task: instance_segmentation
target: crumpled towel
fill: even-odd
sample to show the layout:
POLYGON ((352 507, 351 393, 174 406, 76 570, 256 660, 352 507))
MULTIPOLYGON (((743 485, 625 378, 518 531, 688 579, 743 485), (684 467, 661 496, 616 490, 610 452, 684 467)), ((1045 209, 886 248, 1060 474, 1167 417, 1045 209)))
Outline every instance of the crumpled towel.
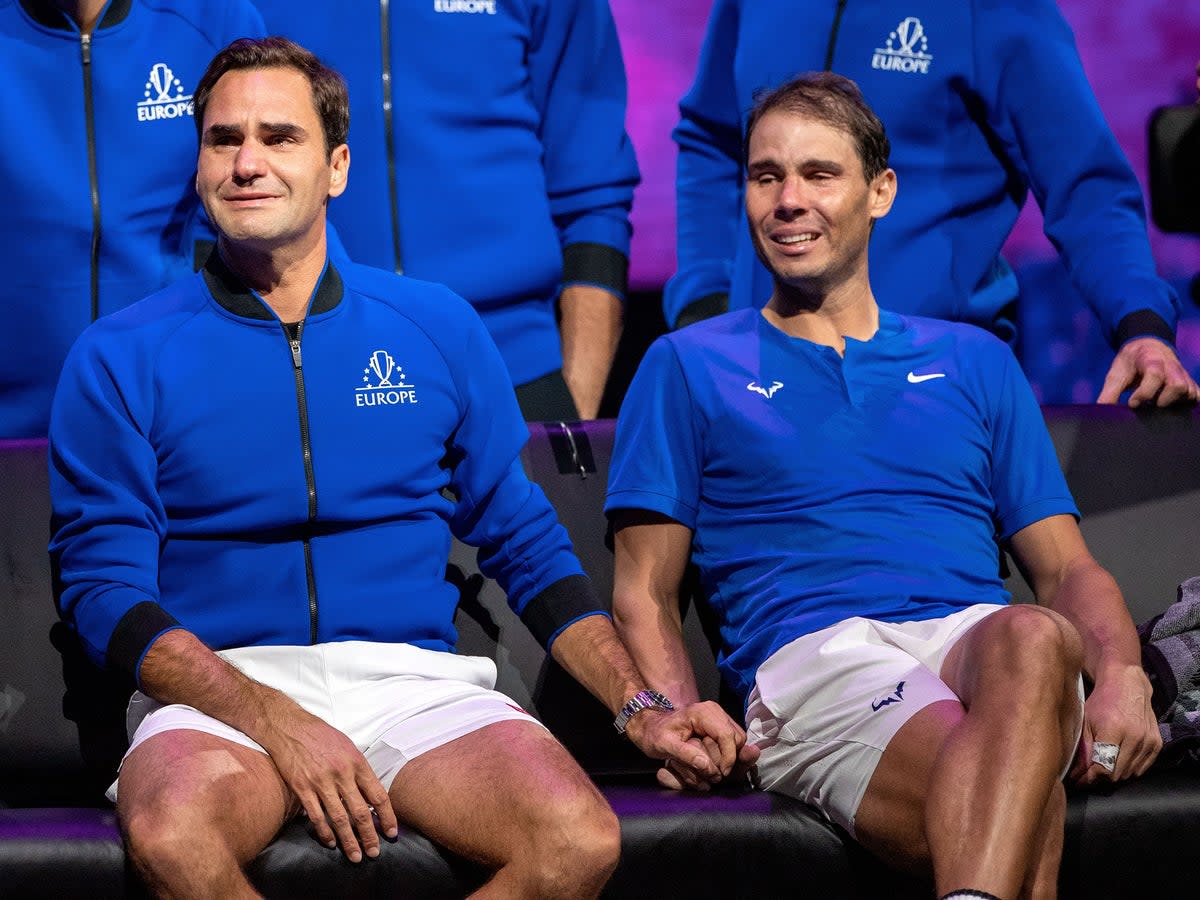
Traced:
POLYGON ((1177 601, 1164 612, 1139 626, 1138 632, 1142 642, 1142 662, 1153 687, 1152 705, 1165 743, 1157 764, 1170 766, 1185 762, 1200 763, 1200 576, 1194 576, 1179 585, 1177 601))

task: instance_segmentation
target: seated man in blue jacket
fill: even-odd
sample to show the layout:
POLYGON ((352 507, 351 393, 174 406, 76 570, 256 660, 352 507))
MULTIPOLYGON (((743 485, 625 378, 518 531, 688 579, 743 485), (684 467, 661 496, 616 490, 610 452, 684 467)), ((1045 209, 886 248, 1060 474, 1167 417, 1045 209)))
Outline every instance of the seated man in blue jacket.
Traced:
MULTIPOLYGON (((885 130, 852 81, 827 73, 788 82, 756 103, 747 130, 746 213, 759 256, 773 274, 774 289, 765 307, 729 313, 667 335, 651 347, 626 398, 618 424, 607 506, 617 532, 614 613, 621 633, 651 686, 686 708, 698 695, 680 638, 678 587, 690 552, 721 627, 723 676, 745 698, 748 738, 740 762, 755 762, 760 785, 810 802, 885 861, 932 871, 940 897, 1052 897, 1062 848, 1065 802, 1062 778, 1072 764, 1081 781, 1118 780, 1144 772, 1161 747, 1136 634, 1116 583, 1090 556, 1079 533, 1074 506, 1031 391, 1006 345, 975 326, 899 315, 878 307, 867 273, 868 238, 897 193, 885 130), (1011 605, 999 576, 997 537, 1007 544, 1035 590, 1039 605, 1011 605), (1081 673, 1095 685, 1082 705, 1081 673)), ((670 762, 659 777, 671 786, 705 784, 670 762)), ((713 751, 724 772, 736 758, 713 751)))
POLYGON ((494 662, 454 654, 456 592, 443 578, 452 534, 480 548, 481 567, 506 589, 510 602, 551 653, 621 717, 633 742, 652 755, 715 778, 716 768, 694 742, 694 716, 644 702, 642 680, 595 598, 547 499, 524 475, 517 456, 527 436, 502 361, 476 313, 446 288, 351 264, 339 271, 326 261, 326 206, 346 185, 348 107, 344 82, 307 51, 282 38, 236 41, 215 57, 195 91, 200 144, 196 188, 218 232, 218 248, 200 273, 92 325, 72 349, 57 392, 50 429, 54 523, 51 551, 61 573, 61 611, 95 661, 132 672, 140 688, 130 705, 131 745, 113 790, 132 861, 154 892, 174 896, 235 897, 253 893, 241 869, 302 809, 321 840, 354 862, 380 854, 380 835, 395 836, 398 819, 496 872, 488 887, 503 896, 595 896, 616 864, 620 831, 610 809, 569 755, 538 722, 494 690, 494 662))

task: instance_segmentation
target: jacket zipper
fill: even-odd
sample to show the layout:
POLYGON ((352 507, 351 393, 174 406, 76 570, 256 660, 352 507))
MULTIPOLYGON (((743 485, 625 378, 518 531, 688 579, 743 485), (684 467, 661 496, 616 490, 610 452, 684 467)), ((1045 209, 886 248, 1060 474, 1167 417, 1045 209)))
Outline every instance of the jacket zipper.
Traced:
MULTIPOLYGON (((291 351, 298 406, 302 449, 308 501, 308 522, 312 524, 317 514, 317 494, 313 467, 309 423, 302 365, 301 341, 304 321, 287 323, 282 326, 291 351)), ((310 644, 316 644, 318 635, 318 605, 310 539, 305 537, 303 544, 310 619, 310 644)))
POLYGON ((91 320, 95 321, 99 316, 99 257, 101 234, 100 198, 97 170, 91 64, 91 43, 92 37, 89 32, 80 35, 88 161, 92 215, 92 233, 90 253, 90 280, 91 320))
POLYGON ((391 215, 395 274, 403 274, 403 263, 401 247, 395 160, 395 143, 393 131, 393 91, 390 58, 390 33, 389 0, 381 0, 380 5, 381 22, 382 71, 382 90, 388 177, 388 193, 391 215))
POLYGON ((824 68, 825 71, 832 71, 834 54, 841 22, 847 0, 838 0, 834 21, 828 39, 824 68))

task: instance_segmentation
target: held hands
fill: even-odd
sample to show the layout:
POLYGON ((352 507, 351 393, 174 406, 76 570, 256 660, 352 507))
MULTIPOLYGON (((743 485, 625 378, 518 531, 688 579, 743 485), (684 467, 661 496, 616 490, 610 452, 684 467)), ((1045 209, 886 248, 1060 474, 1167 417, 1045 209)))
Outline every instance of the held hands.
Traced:
POLYGON ((1096 685, 1085 705, 1083 730, 1077 755, 1069 775, 1072 781, 1085 785, 1116 782, 1144 774, 1161 750, 1162 742, 1157 721, 1151 708, 1152 687, 1141 666, 1127 666, 1097 677, 1096 685), (1100 763, 1093 761, 1093 748, 1098 743, 1115 745, 1117 749, 1112 771, 1100 763))
POLYGON ((1124 344, 1118 352, 1107 375, 1097 402, 1103 404, 1115 404, 1124 390, 1134 388, 1127 403, 1132 409, 1147 403, 1163 407, 1179 402, 1194 403, 1200 400, 1200 388, 1183 367, 1173 348, 1157 338, 1135 338, 1124 344))
POLYGON ((747 743, 745 731, 731 719, 717 703, 705 701, 691 704, 671 712, 652 708, 642 711, 629 721, 626 734, 649 758, 665 760, 657 776, 662 786, 677 790, 686 788, 703 791, 722 781, 737 783, 758 759, 759 751, 755 745, 747 743))
POLYGON ((344 734, 298 707, 283 710, 269 743, 263 743, 284 780, 299 800, 321 843, 330 848, 340 846, 348 860, 357 863, 365 856, 376 858, 381 850, 373 814, 378 817, 379 830, 393 840, 398 834, 397 821, 388 793, 356 747, 344 734))

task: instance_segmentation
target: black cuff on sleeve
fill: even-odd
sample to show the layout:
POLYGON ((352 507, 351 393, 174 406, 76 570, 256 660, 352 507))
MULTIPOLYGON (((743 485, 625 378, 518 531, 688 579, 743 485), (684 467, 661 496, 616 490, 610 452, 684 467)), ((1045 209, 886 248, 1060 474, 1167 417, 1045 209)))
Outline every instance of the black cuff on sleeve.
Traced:
POLYGON ((566 625, 586 615, 607 611, 600 602, 587 575, 573 575, 561 579, 548 587, 529 601, 521 614, 521 619, 542 647, 547 648, 556 634, 566 625))
POLYGON ((628 279, 628 258, 613 247, 597 243, 583 242, 567 245, 563 251, 563 284, 586 283, 605 288, 623 298, 626 294, 628 279))
POLYGON ((1158 338, 1174 346, 1175 342, 1175 335, 1168 323, 1157 314, 1147 309, 1136 311, 1125 316, 1118 325, 1115 336, 1115 347, 1119 347, 1130 340, 1139 337, 1153 337, 1158 338))
POLYGON ((151 601, 144 601, 135 605, 121 617, 108 643, 106 654, 109 667, 126 672, 136 679, 138 665, 149 645, 162 632, 179 626, 179 622, 159 605, 151 601))
POLYGON ((681 311, 674 324, 675 330, 711 317, 727 312, 729 308, 728 294, 722 292, 707 295, 689 304, 681 311))

